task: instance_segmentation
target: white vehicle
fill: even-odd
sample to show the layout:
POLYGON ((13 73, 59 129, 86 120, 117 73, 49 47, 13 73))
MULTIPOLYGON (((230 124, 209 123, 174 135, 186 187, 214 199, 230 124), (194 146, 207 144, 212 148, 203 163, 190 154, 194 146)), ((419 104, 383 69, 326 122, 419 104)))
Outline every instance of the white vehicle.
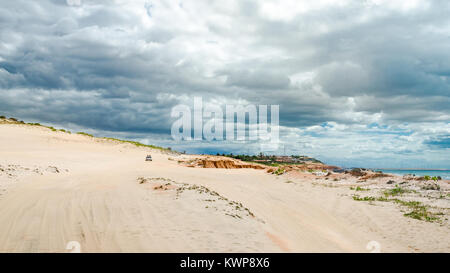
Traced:
POLYGON ((152 159, 151 155, 147 155, 145 160, 148 161, 152 161, 152 159))

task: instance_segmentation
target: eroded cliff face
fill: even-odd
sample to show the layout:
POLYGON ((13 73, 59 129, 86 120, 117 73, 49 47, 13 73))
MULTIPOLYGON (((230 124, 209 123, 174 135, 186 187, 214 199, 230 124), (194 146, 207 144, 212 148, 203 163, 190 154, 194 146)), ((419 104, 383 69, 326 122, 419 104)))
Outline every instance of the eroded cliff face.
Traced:
POLYGON ((265 169, 265 167, 260 165, 254 164, 249 164, 232 160, 220 160, 202 159, 204 160, 200 160, 199 164, 204 168, 218 168, 235 169, 246 168, 261 169, 265 169))
POLYGON ((237 160, 219 157, 208 157, 204 158, 198 158, 187 161, 178 161, 188 167, 211 168, 237 169, 247 168, 258 169, 266 169, 266 167, 262 165, 252 163, 248 163, 237 160))

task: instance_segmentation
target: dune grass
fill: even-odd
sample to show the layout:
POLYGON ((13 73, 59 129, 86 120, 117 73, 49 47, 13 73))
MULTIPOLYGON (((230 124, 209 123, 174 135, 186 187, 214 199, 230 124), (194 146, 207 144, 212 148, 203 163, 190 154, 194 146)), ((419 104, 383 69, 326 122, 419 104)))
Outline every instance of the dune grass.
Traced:
MULTIPOLYGON (((138 147, 143 147, 155 149, 167 151, 172 151, 171 148, 165 148, 153 145, 144 144, 136 141, 125 140, 108 137, 102 137, 101 139, 109 140, 111 141, 115 141, 123 143, 128 143, 134 145, 138 147)), ((90 136, 92 136, 91 134, 90 136)))
MULTIPOLYGON (((438 211, 438 213, 430 211, 428 206, 418 201, 407 201, 396 198, 377 197, 371 196, 360 197, 359 195, 353 195, 352 198, 356 201, 364 201, 371 202, 375 201, 386 202, 392 202, 408 209, 409 211, 403 214, 406 217, 412 218, 418 220, 423 220, 429 222, 439 222, 440 220, 439 216, 444 215, 438 211)), ((399 194, 397 189, 394 195, 399 194)))

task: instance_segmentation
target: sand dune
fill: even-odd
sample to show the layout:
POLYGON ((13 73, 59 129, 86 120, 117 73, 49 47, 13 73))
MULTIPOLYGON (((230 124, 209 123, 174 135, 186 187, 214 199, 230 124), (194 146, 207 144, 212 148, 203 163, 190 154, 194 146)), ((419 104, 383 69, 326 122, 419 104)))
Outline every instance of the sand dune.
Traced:
POLYGON ((377 205, 351 200, 348 187, 333 188, 319 185, 311 178, 287 174, 280 176, 269 174, 263 170, 244 168, 235 169, 189 168, 177 161, 196 156, 168 154, 142 147, 80 135, 52 131, 43 127, 13 124, 0 124, 0 206, 0 252, 67 252, 67 242, 79 241, 82 252, 367 252, 367 243, 377 241, 383 252, 411 252, 450 251, 448 223, 432 223, 404 217, 402 212, 392 204, 377 205), (144 157, 151 152, 153 162, 145 162, 144 157))

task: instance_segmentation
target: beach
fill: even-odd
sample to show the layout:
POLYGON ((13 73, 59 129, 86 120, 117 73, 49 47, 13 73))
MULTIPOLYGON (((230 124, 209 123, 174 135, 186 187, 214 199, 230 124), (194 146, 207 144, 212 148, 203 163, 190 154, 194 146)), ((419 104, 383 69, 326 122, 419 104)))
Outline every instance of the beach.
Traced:
POLYGON ((229 168, 187 166, 183 162, 193 161, 202 156, 179 154, 164 150, 141 147, 128 143, 53 130, 40 126, 0 123, 0 252, 68 252, 67 243, 74 241, 79 243, 81 252, 372 252, 374 243, 379 252, 450 252, 450 244, 448 215, 449 203, 449 182, 442 180, 430 185, 438 185, 439 189, 427 189, 416 183, 426 183, 414 180, 406 181, 400 176, 360 178, 351 174, 331 174, 327 177, 308 172, 290 171, 278 176, 263 169, 241 167, 229 168), (410 208, 396 201, 378 201, 383 197, 392 200, 406 200, 420 197, 423 204, 429 206, 431 220, 420 220, 405 216, 410 208), (394 190, 404 182, 409 185, 399 196, 394 190), (391 196, 381 194, 387 190, 393 190, 391 196), (149 153, 153 161, 144 161, 149 153), (368 202, 357 200, 366 198, 368 202))

